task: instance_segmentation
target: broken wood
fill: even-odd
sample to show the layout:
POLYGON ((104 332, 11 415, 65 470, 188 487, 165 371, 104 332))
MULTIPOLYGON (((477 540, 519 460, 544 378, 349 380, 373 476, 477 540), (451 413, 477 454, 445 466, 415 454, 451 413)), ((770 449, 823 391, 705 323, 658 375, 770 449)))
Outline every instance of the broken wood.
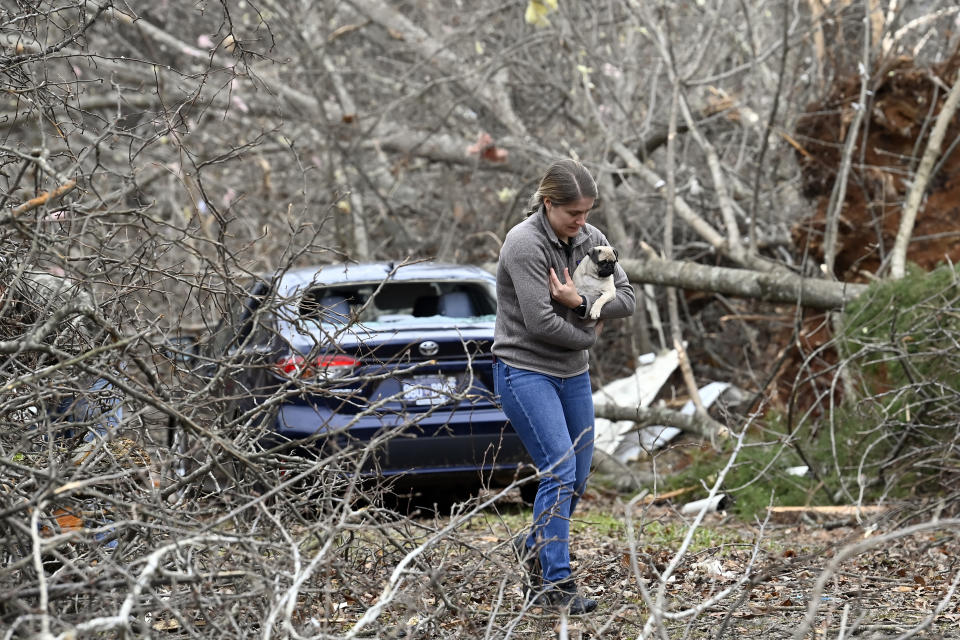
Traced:
POLYGON ((40 207, 50 201, 61 197, 75 188, 76 184, 76 180, 69 180, 69 181, 53 190, 43 193, 14 208, 12 214, 16 216, 40 207))
POLYGON ((652 504, 659 504, 667 501, 671 499, 691 492, 703 488, 699 485, 693 485, 661 493, 655 495, 651 494, 646 496, 642 499, 641 504, 647 505, 652 504))
POLYGON ((767 506, 768 517, 773 521, 785 524, 799 522, 803 522, 829 529, 850 526, 860 526, 890 511, 891 507, 880 505, 833 505, 819 506, 808 505, 804 506, 767 506))
POLYGON ((862 514, 876 514, 886 512, 890 508, 882 505, 839 505, 835 506, 773 506, 767 507, 768 512, 772 514, 804 513, 813 514, 849 516, 854 516, 862 514))
POLYGON ((811 506, 799 507, 767 507, 767 511, 771 513, 820 513, 833 516, 854 516, 860 513, 882 513, 890 508, 886 506, 877 504, 867 504, 859 506, 853 504, 848 505, 811 506))

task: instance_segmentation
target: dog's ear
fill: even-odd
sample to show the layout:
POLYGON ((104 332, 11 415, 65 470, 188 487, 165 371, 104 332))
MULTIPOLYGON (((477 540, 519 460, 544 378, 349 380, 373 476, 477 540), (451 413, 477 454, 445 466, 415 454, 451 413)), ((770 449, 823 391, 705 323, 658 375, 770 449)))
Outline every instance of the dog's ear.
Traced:
POLYGON ((600 247, 592 247, 589 252, 590 258, 595 264, 599 264, 600 254, 600 247))
POLYGON ((619 255, 617 250, 613 247, 610 248, 614 251, 613 252, 615 257, 615 259, 619 260, 619 255))

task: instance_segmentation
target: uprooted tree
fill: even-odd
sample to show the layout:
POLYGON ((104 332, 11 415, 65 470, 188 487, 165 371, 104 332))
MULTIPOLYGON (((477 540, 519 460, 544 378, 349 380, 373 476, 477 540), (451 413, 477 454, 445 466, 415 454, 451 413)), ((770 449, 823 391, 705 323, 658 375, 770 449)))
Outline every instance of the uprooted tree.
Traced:
MULTIPOLYGON (((617 247, 644 300, 635 319, 606 329, 595 369, 598 382, 631 371, 641 353, 689 344, 682 392, 695 395, 698 379, 732 379, 787 415, 783 439, 832 421, 840 397, 898 398, 899 404, 871 403, 883 456, 866 483, 893 492, 892 470, 933 463, 955 498, 956 447, 941 419, 956 402, 955 386, 928 360, 955 345, 952 325, 927 315, 912 324, 866 322, 836 350, 836 326, 822 310, 842 307, 906 259, 925 267, 956 258, 956 187, 957 8, 950 3, 764 2, 673 3, 532 1, 526 4, 353 1, 156 3, 152 6, 76 0, 60 3, 3 3, 0 9, 0 222, 3 280, 0 395, 1 618, 8 637, 154 633, 351 637, 384 629, 435 601, 425 620, 439 626, 454 619, 475 637, 504 637, 519 623, 509 601, 478 609, 463 586, 488 557, 465 555, 456 567, 434 568, 451 549, 471 548, 457 528, 496 500, 468 501, 447 525, 400 522, 372 490, 364 508, 344 497, 367 491, 343 479, 351 457, 329 462, 257 457, 254 415, 225 415, 211 388, 178 360, 174 337, 208 333, 252 276, 294 266, 345 260, 426 258, 478 264, 494 261, 505 230, 521 219, 539 171, 558 155, 576 155, 592 168, 603 198, 593 218, 617 247), (170 424, 205 445, 198 467, 181 474, 170 454, 170 424), (848 375, 866 353, 868 382, 848 375), (118 426, 106 440, 94 436, 106 421, 118 426)), ((910 303, 954 311, 953 284, 937 276, 928 295, 910 303)), ((667 631, 669 602, 649 598, 644 634, 667 631)), ((717 417, 688 419, 656 409, 653 418, 716 430, 717 417)), ((859 488, 841 473, 833 493, 855 499, 859 488)), ((747 422, 743 416, 725 416, 723 426, 738 434, 747 422)), ((209 362, 225 376, 234 362, 209 362)))

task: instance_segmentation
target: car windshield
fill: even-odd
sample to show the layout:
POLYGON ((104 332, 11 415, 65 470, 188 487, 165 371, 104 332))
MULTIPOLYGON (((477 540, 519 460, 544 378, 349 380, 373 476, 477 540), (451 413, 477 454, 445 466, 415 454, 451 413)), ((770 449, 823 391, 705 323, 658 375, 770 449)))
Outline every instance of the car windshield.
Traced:
POLYGON ((464 324, 494 321, 496 308, 493 290, 488 282, 458 280, 454 281, 417 281, 354 283, 340 283, 333 285, 315 285, 304 290, 299 299, 298 316, 301 321, 319 321, 325 324, 345 324, 354 319, 367 328, 395 327, 399 325, 464 324))

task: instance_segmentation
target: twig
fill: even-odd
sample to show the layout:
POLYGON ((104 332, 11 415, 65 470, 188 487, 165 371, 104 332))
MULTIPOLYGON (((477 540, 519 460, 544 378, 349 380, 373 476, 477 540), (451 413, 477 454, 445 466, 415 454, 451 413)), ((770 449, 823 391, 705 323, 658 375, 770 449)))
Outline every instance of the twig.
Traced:
MULTIPOLYGON (((854 106, 855 114, 847 133, 840 168, 836 177, 825 217, 824 245, 823 249, 826 274, 830 278, 834 274, 837 234, 839 219, 846 196, 847 183, 852 160, 854 146, 859 135, 862 121, 867 110, 869 75, 869 53, 870 49, 869 30, 865 25, 862 31, 864 40, 862 59, 860 63, 860 70, 861 83, 858 103, 854 106)), ((869 18, 865 15, 862 22, 867 23, 869 18)))
POLYGON ((43 500, 33 508, 30 517, 30 529, 34 566, 37 576, 37 581, 39 593, 39 608, 41 615, 41 637, 48 638, 50 634, 50 618, 48 614, 49 598, 47 590, 47 584, 45 571, 41 554, 42 544, 40 537, 39 512, 46 507, 46 501, 43 500))
POLYGON ((842 563, 874 546, 880 546, 892 541, 915 534, 938 529, 956 530, 960 525, 960 519, 948 519, 934 522, 923 523, 867 539, 840 549, 823 570, 815 583, 810 596, 806 615, 801 625, 797 628, 792 636, 794 640, 801 640, 809 631, 815 620, 821 597, 827 583, 837 571, 842 563))
POLYGON ((116 615, 94 618, 78 624, 74 628, 66 630, 57 636, 55 640, 67 640, 77 637, 78 632, 101 631, 107 631, 115 629, 129 629, 131 612, 135 604, 139 599, 141 594, 152 582, 153 576, 160 568, 160 561, 167 554, 178 550, 184 547, 215 543, 230 543, 235 544, 241 541, 237 538, 232 536, 214 535, 200 535, 182 540, 178 540, 154 551, 147 557, 146 565, 138 577, 131 591, 127 595, 116 615))

